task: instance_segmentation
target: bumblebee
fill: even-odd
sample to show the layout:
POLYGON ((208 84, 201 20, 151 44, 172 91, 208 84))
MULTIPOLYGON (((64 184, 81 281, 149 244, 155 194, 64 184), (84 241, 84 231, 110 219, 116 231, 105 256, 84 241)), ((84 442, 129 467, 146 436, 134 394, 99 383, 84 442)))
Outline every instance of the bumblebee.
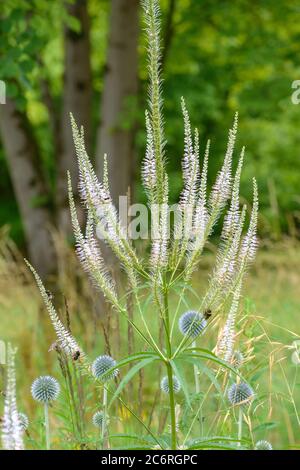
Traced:
POLYGON ((203 315, 206 320, 207 320, 212 316, 212 312, 211 309, 207 309, 205 310, 203 315))
POLYGON ((79 359, 80 355, 80 351, 78 349, 77 351, 73 353, 72 357, 74 361, 77 361, 79 359))

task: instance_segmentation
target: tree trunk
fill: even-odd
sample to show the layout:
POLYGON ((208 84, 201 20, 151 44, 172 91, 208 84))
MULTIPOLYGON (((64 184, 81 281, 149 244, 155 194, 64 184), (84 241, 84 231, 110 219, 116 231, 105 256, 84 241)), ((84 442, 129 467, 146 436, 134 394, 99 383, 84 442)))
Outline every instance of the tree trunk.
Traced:
POLYGON ((98 174, 102 176, 103 166, 103 156, 105 152, 108 156, 108 164, 111 192, 113 199, 117 204, 119 195, 126 195, 129 187, 132 183, 132 178, 134 166, 134 122, 130 122, 130 116, 136 104, 136 98, 138 86, 138 53, 137 49, 139 28, 139 0, 111 0, 110 28, 108 42, 107 60, 101 104, 100 115, 101 120, 97 134, 96 165, 98 174))
POLYGON ((69 210, 66 173, 69 169, 71 176, 73 185, 75 200, 77 199, 78 169, 75 154, 70 122, 70 111, 73 115, 78 125, 83 125, 85 132, 86 144, 88 151, 90 148, 91 126, 91 108, 92 86, 90 58, 90 41, 89 36, 90 24, 87 9, 87 0, 76 0, 74 4, 68 6, 68 12, 78 20, 81 26, 80 31, 76 32, 66 27, 65 32, 65 67, 63 101, 63 105, 61 121, 61 150, 57 164, 57 206, 58 226, 62 233, 66 235, 72 234, 72 230, 69 210))
POLYGON ((43 278, 55 270, 56 263, 53 245, 51 235, 49 231, 52 222, 50 212, 47 204, 50 200, 50 195, 45 183, 40 167, 40 161, 38 149, 31 133, 30 126, 26 115, 17 110, 15 103, 11 99, 7 99, 6 105, 0 105, 0 129, 9 167, 15 193, 23 223, 29 254, 29 259, 43 278))

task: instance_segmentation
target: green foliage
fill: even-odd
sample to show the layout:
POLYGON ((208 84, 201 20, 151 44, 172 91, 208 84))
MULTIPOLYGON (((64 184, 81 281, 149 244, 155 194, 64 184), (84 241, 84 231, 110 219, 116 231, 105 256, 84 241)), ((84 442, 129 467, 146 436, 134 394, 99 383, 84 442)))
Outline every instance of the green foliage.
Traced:
MULTIPOLYGON (((182 129, 178 104, 184 83, 186 101, 193 121, 198 123, 202 148, 207 138, 213 138, 214 156, 209 177, 210 182, 219 164, 223 150, 220 145, 224 138, 224 129, 229 127, 234 112, 238 109, 241 119, 239 139, 246 145, 246 168, 243 178, 243 184, 255 172, 261 192, 261 233, 279 238, 282 233, 293 229, 293 219, 298 225, 299 213, 298 180, 299 161, 297 151, 300 143, 298 130, 300 125, 298 107, 291 103, 291 83, 300 77, 300 70, 297 59, 300 30, 299 12, 296 1, 282 2, 261 1, 254 10, 250 1, 223 2, 219 6, 209 0, 198 2, 182 0, 175 5, 173 33, 164 66, 166 131, 168 136, 170 183, 171 197, 173 201, 178 197, 181 185, 180 166, 182 129)), ((20 107, 27 110, 33 123, 46 167, 51 170, 55 158, 47 114, 41 100, 41 81, 47 78, 59 113, 62 90, 63 62, 62 28, 66 25, 78 32, 79 24, 68 14, 62 1, 35 0, 31 2, 11 0, 4 3, 1 17, 0 48, 1 57, 0 78, 6 81, 8 95, 16 99, 20 107)), ((108 3, 100 0, 90 0, 91 29, 93 80, 96 97, 100 94, 103 86, 103 74, 99 73, 104 68, 108 11, 108 3)), ((120 119, 123 129, 128 130, 137 117, 142 129, 144 120, 143 109, 145 77, 145 54, 140 48, 140 67, 141 93, 138 98, 128 97, 128 110, 120 119)), ((13 234, 17 234, 15 217, 8 217, 1 205, 0 222, 8 222, 14 226, 13 234)), ((136 142, 139 156, 144 153, 144 136, 138 131, 136 142)), ((7 183, 2 189, 6 201, 11 200, 12 190, 7 183)), ((169 5, 167 0, 162 2, 164 27, 169 5)), ((250 200, 251 188, 245 185, 245 199, 250 200)), ((93 121, 98 121, 98 107, 94 106, 93 121)), ((138 185, 137 193, 139 200, 144 197, 138 185)))
MULTIPOLYGON (((115 311, 127 321, 142 352, 126 355, 108 373, 120 368, 122 376, 111 383, 91 383, 91 363, 73 336, 69 324, 65 325, 36 272, 31 268, 41 292, 57 337, 54 349, 60 354, 59 363, 64 381, 60 407, 55 413, 59 423, 57 448, 106 448, 108 441, 124 442, 122 449, 177 448, 178 444, 184 449, 248 449, 253 447, 253 433, 272 432, 279 424, 270 419, 272 393, 264 389, 255 388, 255 400, 242 407, 231 406, 226 399, 228 388, 233 382, 242 380, 256 385, 267 371, 272 372, 275 351, 266 354, 265 343, 277 346, 276 340, 267 333, 263 320, 253 318, 251 301, 245 307, 246 316, 237 318, 242 279, 248 264, 253 258, 256 246, 257 203, 257 189, 254 183, 254 200, 247 236, 241 239, 245 212, 239 210, 239 176, 231 187, 231 161, 236 132, 237 119, 231 129, 224 163, 207 201, 203 169, 199 186, 197 132, 194 140, 190 127, 189 117, 183 102, 185 155, 183 168, 184 190, 181 194, 181 204, 192 201, 193 211, 199 206, 205 211, 204 226, 199 245, 194 246, 194 240, 173 241, 173 247, 166 237, 164 214, 158 222, 164 244, 154 239, 150 261, 141 260, 122 230, 105 180, 98 182, 85 151, 82 131, 72 122, 76 152, 81 176, 82 198, 89 212, 86 234, 82 233, 77 217, 69 178, 70 205, 79 258, 84 268, 112 305, 115 311), (155 425, 141 413, 126 400, 129 388, 141 374, 151 374, 158 390, 160 369, 167 371, 169 406, 161 400, 156 416, 168 410, 165 423, 161 426, 158 418, 155 425), (209 295, 197 293, 190 285, 192 274, 197 267, 205 244, 231 194, 230 218, 225 220, 221 245, 208 287, 209 295), (212 342, 207 348, 196 346, 189 336, 178 337, 176 328, 178 312, 195 301, 198 310, 213 315, 203 341, 212 342), (106 241, 123 266, 128 280, 129 288, 125 296, 117 290, 94 239, 94 226, 103 223, 106 241), (86 402, 97 404, 103 412, 101 436, 92 435, 87 427, 86 402), (233 345, 237 339, 236 326, 247 353, 241 372, 232 366, 233 345), (231 356, 226 360, 219 345, 224 336, 230 339, 226 344, 231 356), (181 386, 182 394, 176 405, 173 384, 174 376, 181 386), (127 295, 133 295, 134 313, 129 317, 127 295), (119 428, 119 415, 125 416, 121 433, 115 434, 109 430, 119 428), (196 393, 191 392, 191 379, 193 370, 196 393), (97 209, 104 200, 105 208, 100 217, 97 209), (197 377, 201 379, 201 391, 197 390, 197 377), (171 303, 173 295, 177 299, 172 310, 171 303), (252 354, 259 356, 260 360, 252 361, 252 354), (93 386, 95 398, 88 394, 93 386), (235 438, 237 420, 239 433, 235 438), (248 424, 242 433, 243 422, 248 424), (196 190, 189 190, 194 182, 196 190), (216 339, 216 326, 219 333, 216 339)), ((194 114, 198 111, 203 134, 216 130, 223 117, 225 121, 241 98, 250 111, 245 136, 262 123, 269 125, 266 108, 260 109, 261 100, 256 105, 253 92, 247 104, 247 91, 239 65, 241 61, 255 63, 256 58, 246 47, 252 16, 251 12, 244 13, 242 26, 236 21, 245 2, 239 2, 227 9, 223 6, 216 12, 212 2, 202 5, 183 1, 176 13, 179 36, 184 33, 192 58, 185 61, 184 50, 177 45, 178 57, 173 60, 173 77, 167 83, 166 115, 171 138, 168 152, 178 149, 177 121, 171 98, 177 94, 177 79, 188 75, 192 81, 201 73, 203 94, 189 95, 194 114), (191 26, 192 18, 203 11, 203 37, 195 39, 195 23, 191 26), (205 73, 201 67, 205 61, 210 61, 205 73), (225 101, 229 113, 220 110, 225 101), (190 26, 185 29, 187 11, 190 26), (237 75, 241 87, 235 90, 237 75), (233 83, 234 92, 228 92, 228 86, 233 83), (200 57, 199 71, 195 64, 200 57)), ((166 154, 158 66, 159 57, 158 42, 159 22, 155 14, 155 0, 149 0, 147 12, 151 86, 149 112, 147 116, 147 142, 146 171, 143 175, 149 202, 167 203, 169 197, 166 154), (149 180, 153 167, 155 182, 149 180)), ((289 414, 293 410, 295 423, 299 427, 299 418, 294 397, 295 379, 292 390, 282 369, 286 389, 278 393, 289 414)), ((269 208, 267 194, 272 193, 272 209, 278 220, 276 192, 273 174, 269 184, 264 188, 265 208, 269 208)), ((258 61, 253 81, 270 83, 270 70, 258 61)), ((272 25, 263 39, 279 45, 284 39, 272 25)), ((156 404, 153 400, 153 383, 150 397, 147 409, 152 415, 156 404)), ((29 440, 31 447, 40 448, 41 439, 33 437, 29 440)), ((8 78, 18 72, 8 64, 4 70, 8 78)), ((15 94, 24 84, 21 79, 9 92, 15 94)), ((33 73, 33 65, 27 64, 22 71, 25 75, 33 73)), ((264 7, 255 14, 269 22, 264 7)), ((130 126, 131 116, 123 116, 124 129, 130 126)), ((266 166, 262 179, 268 181, 270 167, 266 166)), ((66 17, 64 21, 76 30, 78 25, 66 17)), ((136 115, 136 102, 130 100, 132 115, 136 115)), ((23 18, 16 14, 13 21, 22 25, 23 18)), ((277 220, 271 231, 282 230, 277 220)), ((171 160, 169 167, 177 173, 177 167, 171 160)), ((43 12, 44 2, 37 2, 43 12)), ((171 199, 176 195, 172 186, 171 199)), ((38 206, 45 201, 34 201, 38 206)), ((260 91, 267 92, 263 85, 260 91)))

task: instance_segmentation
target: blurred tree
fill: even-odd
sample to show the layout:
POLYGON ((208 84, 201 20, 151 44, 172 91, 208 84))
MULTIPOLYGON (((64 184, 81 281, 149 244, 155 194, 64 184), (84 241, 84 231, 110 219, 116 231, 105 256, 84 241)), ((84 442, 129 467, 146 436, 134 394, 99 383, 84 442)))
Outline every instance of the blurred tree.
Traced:
MULTIPOLYGON (((35 239, 45 240, 47 226, 53 222, 68 234, 70 229, 66 195, 65 170, 71 169, 75 189, 76 169, 74 162, 68 112, 72 111, 79 123, 84 125, 90 151, 96 150, 96 169, 101 176, 104 151, 108 154, 113 197, 126 193, 140 165, 135 165, 135 153, 142 157, 144 150, 144 112, 147 93, 147 70, 144 47, 137 48, 137 44, 144 45, 143 35, 139 34, 139 1, 133 0, 7 0, 0 3, 0 77, 7 85, 7 105, 1 105, 1 141, 0 158, 4 176, 0 181, 0 188, 3 203, 0 207, 0 223, 9 221, 13 226, 13 234, 19 236, 18 214, 12 193, 12 184, 16 196, 30 255, 34 253, 41 259, 35 265, 47 271, 48 262, 35 247, 35 239), (40 184, 24 190, 19 181, 21 172, 14 169, 16 157, 10 155, 19 148, 10 136, 21 136, 29 151, 25 152, 27 187, 30 173, 40 184), (29 227, 35 225, 29 219, 35 210, 44 218, 33 237, 29 227), (3 116, 5 109, 12 111, 3 116)), ((171 198, 177 198, 182 184, 179 169, 182 152, 181 146, 183 130, 180 108, 180 95, 184 95, 194 124, 199 127, 202 150, 208 137, 212 139, 210 175, 214 175, 224 152, 226 134, 236 109, 240 115, 239 145, 246 145, 244 181, 255 174, 259 182, 261 210, 261 232, 270 235, 291 229, 295 233, 300 222, 299 176, 300 108, 291 103, 291 82, 300 78, 298 51, 300 35, 300 11, 298 1, 246 0, 216 2, 212 0, 161 0, 163 12, 163 56, 166 130, 169 161, 171 198)), ((136 199, 143 200, 142 188, 136 183, 136 199)), ((243 185, 244 199, 250 198, 251 187, 243 185)), ((51 240, 48 234, 44 245, 50 246, 51 240)))
POLYGON ((24 226, 29 253, 30 258, 41 274, 41 276, 45 276, 55 270, 55 262, 54 251, 50 231, 52 224, 51 215, 47 206, 48 192, 40 166, 40 155, 34 138, 31 133, 30 125, 25 113, 19 111, 14 100, 8 98, 6 104, 0 108, 0 130, 5 148, 13 184, 24 226))
MULTIPOLYGON (((33 127, 26 113, 26 104, 25 91, 29 86, 29 77, 33 75, 37 57, 37 52, 44 43, 42 35, 37 38, 35 33, 36 17, 31 15, 30 6, 24 1, 2 3, 1 18, 1 76, 7 84, 7 102, 1 107, 0 130, 12 181, 22 220, 30 258, 38 268, 43 276, 53 271, 55 267, 54 251, 50 231, 53 220, 51 210, 51 194, 48 183, 45 177, 39 146, 36 139, 33 127)), ((42 2, 38 5, 40 14, 44 9, 46 4, 42 2)))
POLYGON ((74 4, 67 5, 68 14, 77 22, 79 26, 76 30, 67 25, 64 28, 64 81, 61 119, 59 125, 60 130, 57 135, 61 137, 61 146, 57 150, 57 172, 56 189, 58 226, 62 233, 68 235, 72 234, 68 197, 66 176, 68 169, 70 172, 76 199, 76 193, 78 178, 78 166, 74 154, 74 145, 70 124, 70 113, 72 113, 77 122, 84 127, 87 150, 91 150, 91 117, 92 79, 90 57, 90 41, 89 34, 90 22, 88 13, 86 0, 76 0, 74 4))
POLYGON ((47 45, 51 31, 51 14, 46 23, 46 28, 42 29, 37 48, 33 43, 36 39, 35 27, 41 27, 40 15, 45 14, 48 2, 37 0, 31 6, 21 0, 7 5, 4 13, 2 33, 15 31, 16 39, 9 35, 6 40, 4 71, 8 80, 8 103, 2 108, 0 127, 2 138, 9 164, 11 176, 24 226, 30 258, 42 275, 50 274, 55 268, 55 259, 51 236, 49 230, 53 223, 66 235, 72 234, 69 212, 66 176, 67 169, 71 172, 74 188, 77 188, 77 165, 74 156, 74 146, 69 121, 69 112, 73 113, 76 120, 84 126, 88 148, 90 143, 91 133, 91 93, 92 89, 90 59, 89 24, 86 0, 77 0, 70 4, 57 1, 53 3, 52 15, 61 15, 64 28, 64 75, 61 104, 58 110, 52 94, 48 75, 40 70, 36 71, 36 62, 42 69, 41 50, 47 45), (50 137, 53 141, 56 165, 55 191, 51 191, 42 169, 42 160, 39 149, 39 145, 27 115, 26 104, 26 88, 40 87, 39 99, 45 104, 48 111, 50 127, 50 137), (27 61, 28 66, 24 67, 23 61, 27 61), (35 81, 35 71, 38 75, 35 81), (15 57, 21 58, 16 62, 15 57))
POLYGON ((108 165, 111 184, 110 188, 113 199, 117 204, 119 195, 126 195, 129 187, 133 184, 134 154, 134 144, 138 83, 138 50, 139 28, 139 0, 112 0, 109 27, 109 33, 103 91, 101 99, 100 120, 97 137, 96 162, 98 173, 102 174, 104 153, 108 154, 108 165))

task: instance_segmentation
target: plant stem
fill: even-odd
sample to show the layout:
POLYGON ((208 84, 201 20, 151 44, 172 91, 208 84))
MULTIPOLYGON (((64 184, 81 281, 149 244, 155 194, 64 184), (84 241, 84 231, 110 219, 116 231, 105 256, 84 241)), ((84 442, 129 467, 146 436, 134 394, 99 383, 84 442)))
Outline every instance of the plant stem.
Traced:
MULTIPOLYGON (((240 406, 239 409, 238 427, 238 440, 241 441, 242 437, 242 433, 243 417, 242 406, 240 406)), ((238 443, 239 447, 241 444, 239 441, 238 443)))
POLYGON ((170 415, 171 417, 171 449, 175 451, 177 447, 176 430, 176 425, 175 404, 174 391, 173 376, 173 372, 171 364, 169 361, 172 356, 172 351, 170 337, 170 323, 169 319, 168 296, 168 291, 165 286, 164 295, 165 322, 166 342, 168 359, 169 359, 166 363, 168 380, 169 390, 170 415))
POLYGON ((107 390, 105 386, 104 385, 103 392, 103 416, 101 432, 102 446, 103 450, 105 446, 106 422, 107 424, 107 390))
POLYGON ((173 384, 173 372, 172 367, 170 363, 167 363, 167 372, 168 376, 169 392, 170 412, 171 418, 171 448, 172 450, 176 450, 177 446, 176 431, 176 423, 175 406, 175 402, 173 384))
MULTIPOLYGON (((194 364, 194 372, 195 386, 195 390, 196 394, 199 394, 200 392, 200 386, 199 381, 198 368, 196 364, 194 364)), ((196 341, 193 341, 192 346, 192 348, 196 348, 196 341)))
MULTIPOLYGON (((195 392, 197 396, 198 397, 200 393, 199 371, 196 364, 193 365, 194 371, 195 388, 195 392)), ((203 434, 203 424, 202 409, 200 409, 199 417, 200 423, 200 431, 201 437, 203 434)), ((196 348, 196 340, 194 340, 192 344, 192 348, 196 348)))
POLYGON ((46 450, 50 450, 50 431, 49 420, 48 403, 45 403, 44 406, 44 411, 45 425, 46 443, 46 450))

